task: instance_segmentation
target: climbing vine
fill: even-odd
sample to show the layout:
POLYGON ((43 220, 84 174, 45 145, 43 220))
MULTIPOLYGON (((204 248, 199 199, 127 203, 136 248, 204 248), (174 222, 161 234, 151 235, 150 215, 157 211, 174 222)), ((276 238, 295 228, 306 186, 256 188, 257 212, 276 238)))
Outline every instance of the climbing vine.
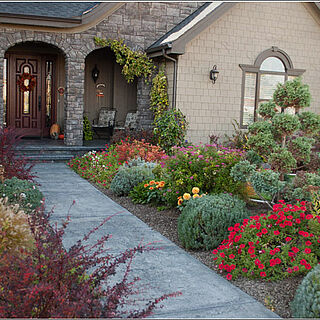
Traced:
POLYGON ((92 127, 90 122, 87 116, 84 116, 83 119, 83 130, 84 140, 89 141, 89 140, 93 140, 93 136, 92 127))
POLYGON ((94 38, 96 45, 103 47, 108 46, 114 52, 116 57, 116 61, 119 65, 123 66, 122 73, 126 79, 128 83, 132 83, 134 81, 135 77, 139 77, 143 76, 147 83, 150 78, 153 72, 156 68, 151 59, 149 59, 145 53, 138 51, 133 51, 125 44, 123 40, 107 39, 103 39, 96 37, 94 38))

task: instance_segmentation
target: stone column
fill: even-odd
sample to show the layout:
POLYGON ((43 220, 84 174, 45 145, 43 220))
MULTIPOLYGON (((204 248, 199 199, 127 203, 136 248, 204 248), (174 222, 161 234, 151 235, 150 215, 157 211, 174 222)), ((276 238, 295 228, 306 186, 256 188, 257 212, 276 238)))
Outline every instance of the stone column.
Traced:
POLYGON ((79 146, 83 145, 83 121, 84 99, 84 76, 85 60, 81 57, 74 56, 66 58, 66 88, 65 111, 65 145, 79 146))
POLYGON ((148 129, 152 128, 153 118, 153 114, 151 110, 150 109, 150 95, 151 83, 147 84, 145 83, 144 78, 140 78, 138 79, 137 88, 137 124, 138 128, 143 129, 148 129))

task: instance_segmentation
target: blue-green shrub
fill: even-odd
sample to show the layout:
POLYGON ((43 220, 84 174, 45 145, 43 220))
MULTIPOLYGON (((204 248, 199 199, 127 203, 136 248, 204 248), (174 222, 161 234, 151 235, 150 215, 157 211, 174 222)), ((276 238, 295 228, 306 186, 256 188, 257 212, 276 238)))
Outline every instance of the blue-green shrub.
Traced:
POLYGON ((226 194, 221 194, 217 195, 207 195, 200 198, 191 199, 184 202, 185 206, 182 208, 182 212, 178 219, 178 235, 182 245, 187 249, 201 249, 199 248, 211 249, 216 248, 228 235, 228 227, 232 226, 236 223, 241 223, 244 218, 248 218, 250 214, 246 207, 245 202, 236 197, 226 194))
POLYGON ((151 168, 149 168, 142 166, 134 166, 132 167, 121 167, 113 179, 110 186, 111 191, 118 196, 124 196, 128 195, 133 188, 140 183, 146 180, 150 180, 154 179, 154 175, 151 168))
POLYGON ((19 204, 24 210, 24 211, 28 213, 37 208, 40 207, 42 199, 43 199, 43 195, 35 184, 26 180, 21 180, 15 177, 5 180, 4 183, 0 184, 0 197, 4 198, 7 197, 10 204, 19 204))
POLYGON ((308 273, 301 283, 296 292, 294 299, 291 304, 292 314, 294 318, 320 318, 320 265, 317 265, 308 273))

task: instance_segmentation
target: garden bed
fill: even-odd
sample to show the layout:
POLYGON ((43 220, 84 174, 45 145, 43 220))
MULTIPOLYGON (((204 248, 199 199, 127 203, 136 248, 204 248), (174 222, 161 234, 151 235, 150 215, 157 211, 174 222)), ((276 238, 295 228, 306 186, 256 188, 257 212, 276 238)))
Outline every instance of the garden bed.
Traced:
MULTIPOLYGON (((269 282, 261 280, 253 280, 245 278, 239 278, 230 282, 235 285, 273 311, 281 317, 286 318, 291 318, 291 313, 289 305, 293 299, 296 290, 303 278, 303 275, 282 280, 269 282)), ((177 230, 177 222, 180 212, 176 209, 158 211, 157 208, 147 205, 134 204, 129 197, 116 197, 110 190, 101 188, 94 184, 99 190, 147 224, 153 229, 157 231, 180 247, 185 250, 179 242, 177 230)), ((211 250, 207 251, 200 251, 186 250, 191 255, 213 270, 220 273, 213 263, 213 256, 211 250)), ((261 212, 265 209, 261 206, 255 206, 249 209, 256 213, 261 212)))

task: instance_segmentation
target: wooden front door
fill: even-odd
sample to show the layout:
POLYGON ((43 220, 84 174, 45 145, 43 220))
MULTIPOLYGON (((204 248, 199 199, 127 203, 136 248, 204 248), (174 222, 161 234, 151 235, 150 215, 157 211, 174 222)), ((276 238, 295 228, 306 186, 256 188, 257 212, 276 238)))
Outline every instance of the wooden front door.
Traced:
POLYGON ((8 99, 7 104, 7 125, 16 128, 17 132, 23 136, 38 137, 43 137, 49 135, 50 126, 56 121, 55 90, 55 56, 30 55, 15 54, 11 53, 7 55, 8 63, 8 88, 7 95, 8 99))

